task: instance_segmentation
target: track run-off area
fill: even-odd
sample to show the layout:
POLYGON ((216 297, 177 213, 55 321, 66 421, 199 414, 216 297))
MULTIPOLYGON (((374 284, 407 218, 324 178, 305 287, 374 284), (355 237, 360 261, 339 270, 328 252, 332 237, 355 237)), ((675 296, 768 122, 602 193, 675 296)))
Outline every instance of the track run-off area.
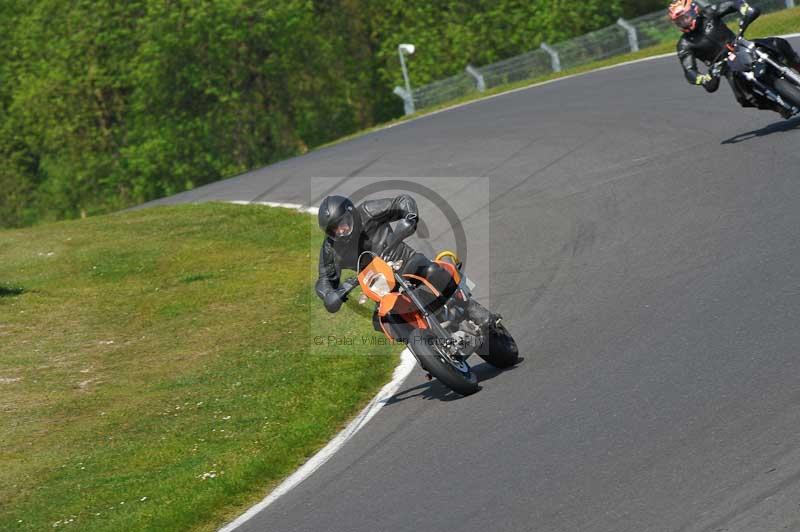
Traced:
POLYGON ((502 313, 526 360, 510 371, 497 372, 473 359, 484 389, 472 396, 458 399, 416 369, 370 424, 304 482, 240 526, 238 530, 357 532, 441 531, 726 532, 800 530, 800 146, 800 119, 785 121, 773 112, 740 109, 726 84, 713 96, 686 83, 675 56, 595 72, 488 99, 405 123, 154 203, 209 201, 281 202, 315 206, 326 193, 350 193, 371 180, 390 178, 423 181, 453 204, 471 232, 470 253, 489 257, 473 265, 483 300, 502 313))

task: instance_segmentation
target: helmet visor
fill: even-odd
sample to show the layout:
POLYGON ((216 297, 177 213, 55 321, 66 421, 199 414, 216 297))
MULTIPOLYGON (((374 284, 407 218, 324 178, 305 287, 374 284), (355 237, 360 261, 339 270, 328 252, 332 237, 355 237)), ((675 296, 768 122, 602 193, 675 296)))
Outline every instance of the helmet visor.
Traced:
POLYGON ((329 225, 326 232, 329 236, 335 240, 347 237, 353 232, 354 226, 354 221, 352 212, 347 212, 340 218, 329 225))
POLYGON ((686 32, 693 30, 695 26, 697 18, 696 14, 693 10, 689 10, 680 15, 673 19, 676 26, 683 31, 686 32))

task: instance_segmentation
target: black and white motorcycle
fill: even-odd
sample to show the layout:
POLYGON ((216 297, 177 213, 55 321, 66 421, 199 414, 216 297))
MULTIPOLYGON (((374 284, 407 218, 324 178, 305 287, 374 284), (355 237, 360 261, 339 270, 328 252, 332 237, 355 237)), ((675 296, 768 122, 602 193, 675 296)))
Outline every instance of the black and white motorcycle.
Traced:
POLYGON ((744 38, 741 30, 735 41, 726 45, 727 49, 725 58, 715 64, 712 68, 717 75, 728 71, 737 79, 746 83, 754 93, 775 103, 785 110, 784 117, 794 116, 800 112, 800 74, 784 64, 781 52, 760 41, 751 41, 744 38))

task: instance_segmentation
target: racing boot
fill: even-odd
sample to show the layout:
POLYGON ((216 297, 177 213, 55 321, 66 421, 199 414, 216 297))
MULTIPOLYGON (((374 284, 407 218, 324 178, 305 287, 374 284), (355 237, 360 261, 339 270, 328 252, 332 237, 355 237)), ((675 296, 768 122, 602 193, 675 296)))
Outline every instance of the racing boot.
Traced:
POLYGON ((499 314, 494 313, 485 308, 474 299, 470 299, 467 308, 467 313, 470 319, 484 331, 488 330, 498 325, 502 318, 499 314))
POLYGON ((787 109, 781 106, 779 106, 777 110, 781 116, 785 119, 789 119, 798 114, 800 111, 797 107, 792 107, 791 109, 787 109))

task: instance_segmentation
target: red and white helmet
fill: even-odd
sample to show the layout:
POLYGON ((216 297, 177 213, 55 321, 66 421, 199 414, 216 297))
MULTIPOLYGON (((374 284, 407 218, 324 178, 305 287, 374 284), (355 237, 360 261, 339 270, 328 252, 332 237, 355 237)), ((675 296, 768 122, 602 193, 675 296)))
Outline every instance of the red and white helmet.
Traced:
POLYGON ((696 2, 692 0, 673 0, 669 6, 668 11, 671 20, 682 32, 687 33, 693 31, 696 27, 699 16, 699 10, 696 2))

